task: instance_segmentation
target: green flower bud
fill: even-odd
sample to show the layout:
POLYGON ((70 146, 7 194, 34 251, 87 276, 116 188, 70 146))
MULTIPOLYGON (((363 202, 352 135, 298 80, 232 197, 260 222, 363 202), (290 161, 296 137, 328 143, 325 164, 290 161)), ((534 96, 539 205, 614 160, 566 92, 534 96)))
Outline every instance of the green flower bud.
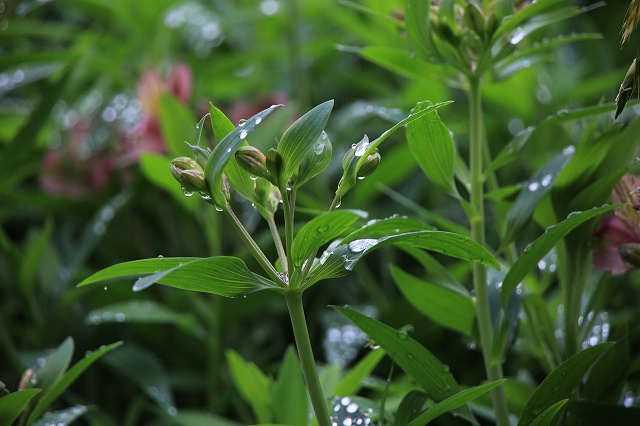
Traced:
POLYGON ((282 167, 282 156, 276 149, 272 148, 267 152, 266 159, 266 167, 270 174, 270 177, 265 177, 273 184, 278 186, 278 181, 282 167))
POLYGON ((194 160, 188 157, 179 157, 171 161, 170 170, 172 175, 181 184, 184 194, 189 196, 196 192, 207 195, 208 191, 205 180, 204 172, 198 163, 194 160))
POLYGON ((282 195, 277 187, 273 185, 267 180, 262 178, 258 178, 255 183, 255 189, 256 201, 266 209, 269 214, 273 215, 277 210, 282 199, 282 195))
POLYGON ((252 175, 265 178, 270 180, 271 175, 267 168, 266 159, 265 155, 261 151, 254 147, 250 146, 241 146, 235 153, 235 157, 240 167, 241 167, 252 175))
POLYGON ((374 172, 377 168, 381 160, 381 156, 376 148, 373 154, 368 155, 366 159, 358 170, 357 175, 359 179, 363 179, 367 176, 374 172))

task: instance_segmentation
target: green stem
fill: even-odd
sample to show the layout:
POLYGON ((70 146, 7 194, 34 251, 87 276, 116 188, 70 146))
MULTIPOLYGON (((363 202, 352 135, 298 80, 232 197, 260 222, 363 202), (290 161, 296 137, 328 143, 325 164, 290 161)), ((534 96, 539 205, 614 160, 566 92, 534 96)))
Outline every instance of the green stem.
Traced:
POLYGON ((233 226, 249 250, 264 270, 271 278, 275 283, 281 287, 286 287, 287 285, 270 262, 234 213, 228 204, 224 210, 224 212, 230 220, 233 226))
MULTIPOLYGON (((483 153, 484 147, 481 98, 479 77, 473 75, 470 79, 469 103, 470 115, 470 168, 471 182, 470 201, 475 211, 475 215, 470 218, 472 240, 485 247, 484 192, 483 165, 483 153)), ((499 380, 503 378, 502 366, 499 360, 492 360, 491 351, 493 344, 493 333, 487 284, 487 274, 486 267, 479 263, 473 263, 473 284, 476 298, 475 307, 486 373, 489 381, 499 380)), ((503 386, 499 386, 492 391, 492 401, 498 426, 509 426, 509 419, 503 386)))
POLYGON ((299 291, 290 291, 285 296, 294 334, 299 357, 306 384, 319 426, 331 426, 331 421, 324 395, 317 372, 311 343, 307 327, 302 301, 302 293, 299 291))
POLYGON ((288 271, 288 263, 286 255, 279 232, 278 231, 273 215, 270 215, 267 220, 276 248, 282 267, 282 271, 288 271))
POLYGON ((282 195, 284 215, 285 225, 285 241, 288 264, 288 268, 285 270, 283 264, 283 270, 287 271, 289 279, 292 277, 293 271, 291 268, 293 267, 293 262, 291 248, 293 243, 294 229, 294 219, 295 203, 296 189, 284 187, 280 189, 282 195))

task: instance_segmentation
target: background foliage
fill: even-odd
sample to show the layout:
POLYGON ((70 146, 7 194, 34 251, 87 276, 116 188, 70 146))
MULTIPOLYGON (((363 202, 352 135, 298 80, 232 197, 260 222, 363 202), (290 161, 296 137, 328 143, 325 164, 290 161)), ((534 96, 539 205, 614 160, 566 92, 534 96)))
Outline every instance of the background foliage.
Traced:
MULTIPOLYGON (((121 341, 125 342, 87 370, 48 408, 53 411, 74 407, 88 425, 281 423, 302 424, 307 408, 295 412, 280 404, 296 396, 286 384, 302 390, 285 303, 267 291, 231 299, 155 286, 136 294, 126 282, 111 283, 100 289, 75 286, 93 272, 122 261, 153 257, 235 255, 257 266, 222 217, 195 197, 185 199, 168 172, 169 158, 189 153, 182 141, 192 141, 196 124, 212 102, 235 122, 275 103, 287 105, 257 132, 253 144, 267 149, 290 123, 313 106, 335 98, 335 107, 326 129, 333 144, 334 158, 325 172, 302 189, 297 202, 309 215, 329 205, 341 172, 341 156, 366 133, 372 140, 408 114, 418 101, 456 101, 439 112, 464 157, 468 130, 467 101, 463 92, 448 84, 444 75, 428 67, 407 72, 384 62, 385 48, 408 47, 405 34, 389 21, 330 0, 192 1, 61 0, 0 2, 0 381, 13 393, 28 367, 42 375, 45 357, 61 353, 60 372, 82 361, 82 353, 121 341)), ((397 329, 411 325, 409 334, 446 363, 460 384, 476 385, 485 378, 471 319, 463 308, 458 323, 422 311, 411 288, 423 283, 397 277, 420 274, 431 259, 411 251, 385 248, 371 255, 350 275, 310 289, 305 300, 310 329, 326 384, 334 383, 343 369, 378 353, 365 347, 365 334, 327 305, 348 305, 397 329)), ((619 49, 619 28, 628 4, 612 3, 537 33, 535 40, 573 32, 601 33, 603 38, 567 44, 508 79, 487 82, 484 91, 487 140, 494 154, 519 131, 574 109, 612 101, 636 48, 632 41, 619 49)), ((343 201, 341 208, 367 210, 371 219, 405 214, 445 230, 460 231, 465 216, 454 200, 427 179, 412 157, 404 132, 394 133, 381 149, 382 161, 374 175, 362 181, 343 201)), ((628 356, 637 346, 639 280, 636 272, 614 277, 591 269, 585 283, 584 339, 611 340, 624 335, 623 348, 609 353, 611 365, 624 365, 608 386, 584 385, 584 399, 632 409, 640 404, 636 366, 628 356)), ((535 386, 545 378, 561 355, 542 353, 549 347, 531 319, 551 322, 551 330, 562 329, 556 251, 539 261, 534 293, 522 301, 528 314, 506 360, 505 374, 522 380, 508 382, 512 411, 521 413, 535 386)), ((496 172, 498 181, 527 184, 569 145, 596 140, 585 156, 585 164, 593 159, 598 146, 628 143, 622 155, 633 161, 637 142, 632 136, 613 138, 610 115, 540 125, 512 162, 496 172)), ((385 359, 364 374, 362 398, 379 399, 389 375, 395 383, 386 396, 391 412, 415 384, 385 359)), ((510 223, 517 252, 543 232, 546 215, 531 200, 510 223)), ((566 218, 582 186, 567 178, 565 186, 556 185, 553 201, 557 217, 566 218)), ((239 211, 257 241, 268 241, 269 231, 247 202, 239 211)), ((404 1, 367 0, 360 3, 386 16, 403 17, 404 1)), ((441 276, 468 282, 469 266, 435 257, 447 265, 441 276)), ((514 186, 493 194, 503 215, 518 202, 514 186)), ((631 105, 619 120, 634 134, 638 109, 631 105)), ((435 420, 441 424, 464 424, 451 415, 435 420)), ((502 245, 498 232, 488 234, 490 246, 502 245)), ((605 199, 616 179, 601 184, 605 199)), ((576 170, 593 181, 605 176, 576 170)), ((593 407, 575 399, 578 409, 593 407)))

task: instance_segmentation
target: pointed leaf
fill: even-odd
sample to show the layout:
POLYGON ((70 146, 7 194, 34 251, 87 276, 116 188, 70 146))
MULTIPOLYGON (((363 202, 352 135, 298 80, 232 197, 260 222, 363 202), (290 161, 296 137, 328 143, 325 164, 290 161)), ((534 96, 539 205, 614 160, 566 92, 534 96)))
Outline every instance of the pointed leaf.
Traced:
POLYGON ((174 96, 168 93, 164 93, 161 97, 159 112, 159 120, 163 139, 168 149, 169 154, 173 157, 186 156, 191 155, 191 151, 184 141, 189 140, 192 135, 194 116, 188 107, 184 105, 174 96))
POLYGON ((529 127, 522 130, 515 135, 501 150, 485 170, 485 179, 491 173, 508 164, 517 159, 520 152, 528 142, 529 138, 534 131, 536 127, 529 127))
POLYGON ((70 407, 66 409, 54 412, 46 412, 33 426, 68 426, 89 410, 89 407, 82 405, 75 405, 77 406, 70 407))
POLYGON ((405 25, 409 42, 413 50, 420 58, 432 61, 438 57, 437 51, 434 46, 431 36, 430 23, 430 2, 419 0, 407 0, 406 4, 405 19, 405 25))
POLYGON ((290 346, 286 352, 278 373, 278 378, 273 388, 272 399, 272 405, 275 416, 275 421, 280 424, 287 425, 302 425, 306 424, 309 418, 309 414, 308 398, 302 371, 294 348, 290 346))
MULTIPOLYGON (((428 178, 441 189, 450 194, 458 194, 454 181, 454 167, 456 155, 455 145, 449 129, 442 123, 437 111, 407 125, 407 141, 414 158, 428 178)), ((419 110, 432 106, 430 102, 425 102, 415 108, 419 110)))
POLYGON ((356 220, 362 218, 362 214, 355 211, 345 210, 333 210, 333 211, 317 216, 305 224, 297 234, 293 242, 291 250, 295 266, 300 267, 306 259, 323 245, 328 242, 336 238, 346 231, 356 220))
POLYGON ((407 335, 406 331, 394 329, 378 321, 347 308, 341 307, 333 307, 350 320, 380 346, 409 375, 436 401, 441 401, 458 392, 460 388, 446 366, 439 361, 432 353, 414 339, 407 335))
POLYGON ((529 400, 518 423, 518 426, 528 426, 546 409, 556 403, 564 399, 570 398, 593 363, 607 350, 615 344, 612 342, 600 344, 589 348, 571 357, 551 372, 537 388, 529 400))
POLYGON ((545 409, 531 424, 531 426, 551 426, 557 424, 555 423, 557 413, 562 409, 569 400, 567 399, 563 399, 545 409))
POLYGON ((443 81, 444 75, 442 67, 425 61, 415 56, 411 51, 385 46, 366 46, 358 52, 361 57, 373 63, 397 74, 413 80, 433 82, 443 81))
MULTIPOLYGON (((282 105, 272 105, 272 106, 260 112, 244 122, 242 126, 238 126, 226 135, 223 139, 219 141, 208 160, 205 170, 205 176, 209 190, 215 204, 221 208, 226 205, 226 200, 223 194, 222 187, 222 174, 230 160, 234 157, 235 151, 243 144, 250 133, 267 117, 282 105)), ((212 122, 214 126, 218 123, 212 113, 212 122)))
POLYGON ((330 393, 341 397, 344 396, 357 394, 366 378, 368 378, 374 369, 386 354, 383 349, 377 348, 379 349, 372 350, 357 363, 330 393))
POLYGON ((443 286, 421 280, 392 265, 391 274, 398 287, 406 300, 420 312, 442 326, 459 332, 467 336, 470 336, 475 316, 475 309, 474 304, 470 297, 466 297, 443 286))
POLYGON ((95 351, 89 353, 83 358, 71 367, 62 378, 58 381, 49 389, 43 392, 35 407, 31 413, 27 421, 27 426, 31 426, 45 411, 51 404, 57 398, 92 364, 105 354, 116 348, 122 344, 122 342, 118 342, 107 346, 104 346, 95 351))
POLYGON ((278 145, 277 151, 281 154, 283 161, 283 168, 281 178, 285 181, 279 183, 283 184, 297 172, 298 167, 306 156, 312 151, 316 142, 321 136, 333 107, 334 101, 330 100, 323 103, 315 107, 293 123, 284 133, 278 145))
POLYGON ((327 134, 323 131, 315 143, 312 150, 305 157, 299 167, 298 174, 295 178, 295 184, 298 188, 303 184, 323 171, 330 163, 332 156, 332 146, 327 134))
POLYGON ((74 342, 71 337, 67 337, 61 345, 50 355, 47 358, 44 365, 36 372, 37 374, 38 386, 45 390, 49 389, 55 383, 62 377, 67 370, 74 352, 74 342))
POLYGON ((413 390, 406 394, 397 409, 394 421, 393 426, 405 426, 419 415, 422 411, 424 406, 429 399, 428 395, 419 391, 413 390))
POLYGON ((492 42, 498 39, 502 34, 515 29, 525 21, 530 18, 540 15, 544 11, 564 2, 564 0, 542 0, 531 4, 507 18, 503 20, 501 24, 495 32, 492 39, 492 42))
POLYGON ((567 234, 581 224, 592 218, 611 211, 615 209, 618 205, 603 205, 603 206, 582 212, 575 212, 571 214, 563 221, 554 226, 549 227, 541 236, 528 246, 512 266, 506 275, 501 288, 501 301, 503 306, 506 307, 513 291, 523 278, 536 267, 538 262, 567 234))
POLYGON ((410 422, 407 426, 417 426, 426 425, 439 416, 456 409, 499 386, 506 381, 505 380, 501 380, 485 383, 476 387, 466 389, 430 407, 430 408, 410 422))
POLYGON ((11 425, 20 415, 34 397, 42 391, 39 389, 29 389, 11 393, 0 398, 0 425, 11 425))
POLYGON ((276 286, 272 281, 250 271, 242 260, 234 257, 221 256, 209 258, 158 258, 133 261, 114 265, 92 275, 81 282, 79 286, 91 284, 108 280, 129 278, 144 275, 155 275, 154 282, 176 288, 215 294, 227 297, 238 297, 246 293, 276 286))
POLYGON ((254 363, 245 361, 240 354, 230 349, 226 351, 226 356, 232 378, 236 387, 246 403, 251 406, 256 416, 259 423, 272 423, 271 408, 271 399, 270 392, 274 382, 259 369, 254 363))
POLYGON ((365 225, 349 234, 342 240, 343 244, 359 239, 368 238, 381 238, 397 234, 417 231, 434 230, 434 228, 421 221, 402 216, 394 215, 387 218, 369 220, 365 225))

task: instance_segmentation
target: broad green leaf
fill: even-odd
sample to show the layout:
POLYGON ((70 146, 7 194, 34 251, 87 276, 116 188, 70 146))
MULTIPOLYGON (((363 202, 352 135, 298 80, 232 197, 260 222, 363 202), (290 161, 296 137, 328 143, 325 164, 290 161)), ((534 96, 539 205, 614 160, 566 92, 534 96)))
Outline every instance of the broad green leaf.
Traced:
POLYGON ((176 288, 215 294, 227 297, 237 297, 253 291, 277 287, 272 281, 250 271, 242 260, 234 257, 221 256, 209 258, 155 258, 127 262, 111 266, 92 275, 81 282, 79 286, 115 279, 122 279, 145 275, 155 275, 154 282, 176 288))
POLYGON ((171 161, 170 157, 162 155, 147 152, 141 155, 140 160, 140 167, 143 174, 150 182, 172 195, 174 199, 188 211, 195 214, 198 208, 198 203, 194 202, 192 198, 185 197, 178 183, 171 174, 169 166, 171 161))
POLYGON ((308 287, 320 280, 346 275, 364 255, 382 246, 392 244, 401 244, 433 251, 461 259, 482 263, 499 269, 498 261, 483 247, 466 237, 456 234, 439 231, 417 231, 379 238, 368 238, 351 240, 350 235, 346 239, 350 242, 341 244, 334 248, 329 247, 311 269, 310 278, 303 286, 308 287))
POLYGON ((541 169, 534 173, 530 180, 524 183, 520 193, 509 210, 506 220, 506 231, 501 244, 506 246, 514 240, 517 235, 521 234, 522 229, 530 222, 534 212, 541 199, 545 195, 552 189, 557 177, 573 155, 573 151, 570 150, 549 160, 541 169))
POLYGON ((82 405, 78 405, 58 411, 45 413, 33 426, 68 426, 89 410, 89 407, 82 405))
POLYGON ((275 421, 284 425, 302 425, 307 423, 309 416, 308 396, 301 368, 294 348, 289 346, 280 367, 277 380, 273 386, 272 399, 272 405, 275 416, 275 421))
POLYGON ((567 399, 563 399, 545 409, 531 424, 531 426, 551 426, 556 424, 555 420, 558 413, 565 405, 569 400, 567 399))
POLYGON ((416 57, 411 51, 385 46, 366 46, 359 50, 359 55, 363 58, 381 67, 412 80, 433 82, 433 80, 442 82, 444 76, 442 71, 442 67, 432 64, 416 57))
POLYGON ((163 410, 169 413, 175 411, 175 405, 169 376, 158 357, 148 350, 128 343, 126 346, 117 351, 111 353, 104 357, 104 361, 113 368, 121 373, 136 385, 163 410))
POLYGON ((393 426, 406 426, 420 414, 425 404, 429 399, 428 395, 419 391, 413 390, 404 396, 396 412, 393 426))
MULTIPOLYGON (((254 182, 246 171, 239 166, 234 156, 232 156, 224 170, 233 189, 237 191, 241 196, 250 201, 255 202, 254 182)), ((219 142, 236 128, 234 124, 228 119, 224 113, 212 104, 210 104, 210 114, 214 135, 219 142)), ((246 141, 240 145, 247 145, 246 141)))
POLYGON ((613 210, 618 206, 603 205, 603 206, 582 212, 576 212, 569 215, 566 219, 554 226, 549 227, 545 232, 526 248, 507 273, 503 282, 501 290, 501 301, 503 306, 507 306, 512 293, 523 278, 537 266, 537 262, 541 260, 563 237, 578 226, 590 219, 613 210))
POLYGON ((413 51, 414 50, 420 58, 432 61, 438 57, 438 53, 433 44, 430 27, 430 2, 419 0, 407 0, 406 4, 405 19, 405 23, 408 39, 413 51))
POLYGON ((438 324, 459 332, 467 336, 470 336, 475 316, 474 304, 470 297, 466 297, 444 286, 421 280, 392 265, 391 274, 398 287, 405 298, 412 306, 438 324))
POLYGON ((357 394, 361 388, 364 380, 369 377, 373 370, 379 363, 386 354, 383 349, 377 348, 379 349, 372 350, 355 365, 331 392, 332 395, 343 396, 357 394))
POLYGON ((49 389, 63 376, 70 364, 74 349, 74 342, 71 337, 67 337, 64 341, 52 354, 47 357, 43 366, 37 370, 37 374, 38 386, 45 390, 49 389))
POLYGON ((0 398, 0 425, 11 425, 17 419, 33 398, 42 391, 39 389, 26 389, 28 390, 17 391, 4 396, 0 398))
MULTIPOLYGON (((172 157, 187 156, 191 156, 191 151, 188 146, 184 143, 192 137, 194 117, 190 109, 184 105, 174 96, 168 93, 164 93, 161 97, 159 112, 159 118, 162 135, 169 153, 172 157)), ((167 164, 167 171, 169 166, 167 164)))
POLYGON ((287 180, 294 176, 305 157, 312 152, 317 141, 321 137, 333 107, 334 101, 330 100, 323 103, 315 107, 293 123, 285 132, 279 142, 277 150, 281 155, 283 163, 280 179, 285 179, 279 183, 282 185, 286 184, 287 180))
POLYGON ((273 386, 273 381, 260 370, 254 363, 245 361, 240 354, 230 349, 226 351, 226 357, 234 384, 246 403, 250 405, 259 423, 272 423, 271 404, 271 390, 273 386))
POLYGON ((168 419, 172 425, 173 424, 180 426, 240 426, 240 424, 224 418, 203 411, 187 410, 181 410, 175 415, 171 415, 168 419))
MULTIPOLYGON (((449 129, 444 125, 437 112, 426 116, 419 120, 414 121, 407 126, 407 141, 414 158, 428 178, 441 189, 450 194, 457 194, 454 179, 454 167, 456 155, 455 145, 449 129)), ((431 102, 425 102, 415 108, 414 113, 431 106, 431 102)))
POLYGON ((325 169, 330 163, 332 156, 332 146, 327 134, 323 131, 315 143, 312 150, 307 153, 300 165, 298 171, 297 176, 295 176, 295 186, 299 187, 303 184, 317 175, 325 169))
POLYGON ((607 350, 615 343, 603 343, 584 350, 568 359, 550 373, 537 388, 527 404, 518 423, 518 426, 528 426, 545 410, 554 404, 564 399, 570 398, 575 390, 581 382, 583 377, 595 361, 607 350))
MULTIPOLYGON (((222 174, 230 160, 234 157, 235 152, 239 147, 243 145, 249 134, 265 119, 281 105, 272 105, 272 106, 260 112, 242 123, 230 132, 220 140, 211 154, 207 163, 205 170, 205 176, 209 190, 214 202, 219 208, 223 208, 226 204, 226 200, 223 194, 222 187, 222 174)), ((217 120, 212 113, 212 122, 215 128, 217 120)))
POLYGON ((486 383, 475 387, 463 390, 434 405, 411 421, 407 426, 417 426, 426 425, 439 416, 456 409, 499 386, 505 382, 505 379, 486 383))
POLYGON ((26 425, 31 426, 64 391, 92 364, 104 355, 122 344, 122 342, 117 342, 107 346, 103 346, 96 350, 88 353, 68 370, 61 379, 56 382, 51 388, 44 391, 30 415, 27 421, 26 425))
POLYGON ((441 401, 455 394, 461 389, 446 366, 439 361, 432 353, 402 330, 397 330, 369 317, 354 311, 347 307, 334 307, 363 331, 378 345, 409 375, 436 401, 441 401))
POLYGON ((520 152, 524 147, 528 141, 531 135, 534 131, 536 127, 529 127, 522 130, 515 135, 501 150, 485 170, 485 179, 489 174, 510 163, 517 159, 520 152))
POLYGON ((355 211, 343 210, 334 210, 318 216, 306 223, 298 232, 293 242, 291 251, 295 266, 300 267, 307 258, 318 250, 324 244, 336 238, 346 231, 356 220, 362 218, 362 214, 355 211))

